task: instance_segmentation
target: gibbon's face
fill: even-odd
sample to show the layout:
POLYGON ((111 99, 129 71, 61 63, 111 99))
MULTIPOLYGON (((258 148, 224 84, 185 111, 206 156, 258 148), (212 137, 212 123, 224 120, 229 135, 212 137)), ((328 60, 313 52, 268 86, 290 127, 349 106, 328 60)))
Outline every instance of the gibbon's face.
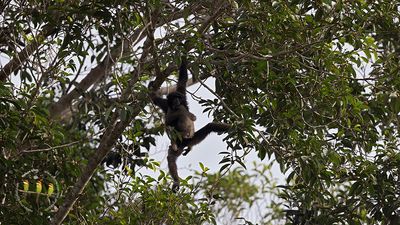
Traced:
POLYGON ((182 95, 179 93, 175 93, 177 92, 173 93, 172 93, 167 96, 168 105, 171 109, 175 110, 179 108, 180 105, 184 104, 184 100, 182 95))

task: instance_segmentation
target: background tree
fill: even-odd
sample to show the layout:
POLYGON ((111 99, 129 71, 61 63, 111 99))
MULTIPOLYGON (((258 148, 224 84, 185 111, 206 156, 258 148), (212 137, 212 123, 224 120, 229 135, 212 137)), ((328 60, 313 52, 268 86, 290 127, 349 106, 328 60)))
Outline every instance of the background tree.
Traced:
MULTIPOLYGON (((59 224, 63 221, 74 224, 107 222, 186 224, 223 221, 222 217, 234 219, 243 217, 240 207, 234 200, 242 200, 249 209, 268 186, 268 193, 277 194, 266 177, 261 177, 259 183, 253 184, 245 172, 231 169, 235 164, 246 168, 245 159, 249 152, 256 151, 260 159, 275 158, 287 180, 279 187, 278 200, 260 199, 263 203, 272 202, 255 222, 278 224, 399 224, 399 117, 400 113, 399 38, 399 3, 390 1, 247 1, 220 0, 216 1, 81 1, 69 0, 47 1, 9 1, 0 2, 0 64, 0 141, 1 145, 0 166, 0 217, 6 224, 47 223, 59 224), (164 132, 161 117, 150 103, 147 87, 148 80, 154 80, 158 88, 171 74, 175 75, 185 40, 190 42, 189 60, 193 83, 199 82, 206 89, 203 78, 214 77, 216 84, 215 99, 200 99, 205 111, 217 120, 241 125, 225 138, 229 150, 222 152, 221 173, 206 175, 207 169, 196 175, 200 180, 185 179, 183 190, 176 195, 169 193, 169 179, 147 152, 154 143, 154 137, 164 132), (158 178, 146 176, 137 171, 138 167, 148 167, 160 173, 158 178), (218 204, 229 198, 219 197, 231 193, 234 199, 227 205, 218 204), (48 194, 54 182, 57 195, 48 194), (101 162, 118 167, 110 171, 101 162), (235 193, 235 186, 248 194, 235 193), (234 182, 244 180, 240 187, 234 182), (44 187, 39 194, 38 183, 44 187), (118 177, 121 181, 111 188, 118 177)), ((163 94, 174 88, 171 82, 172 88, 161 88, 163 94)))

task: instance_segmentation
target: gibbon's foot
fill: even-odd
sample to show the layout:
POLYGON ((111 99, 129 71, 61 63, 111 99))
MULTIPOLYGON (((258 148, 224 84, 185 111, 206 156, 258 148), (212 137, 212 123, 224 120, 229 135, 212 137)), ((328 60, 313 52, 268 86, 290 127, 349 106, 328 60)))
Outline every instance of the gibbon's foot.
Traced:
POLYGON ((177 193, 180 187, 179 181, 174 181, 172 187, 172 191, 175 193, 177 193))
POLYGON ((185 156, 191 151, 191 147, 186 147, 188 148, 184 149, 184 151, 182 155, 185 156))

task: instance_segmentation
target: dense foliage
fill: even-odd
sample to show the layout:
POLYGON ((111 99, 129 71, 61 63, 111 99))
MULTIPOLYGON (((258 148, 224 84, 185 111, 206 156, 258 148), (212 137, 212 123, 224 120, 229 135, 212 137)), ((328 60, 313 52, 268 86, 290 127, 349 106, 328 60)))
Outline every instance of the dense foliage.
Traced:
MULTIPOLYGON (((236 0, 177 1, 155 0, 147 1, 7 0, 0 3, 0 224, 60 224, 151 224, 250 223, 269 224, 400 224, 399 132, 400 122, 400 5, 397 1, 379 0, 264 1, 236 0), (208 89, 202 80, 214 76, 216 86, 213 99, 197 96, 205 111, 219 121, 231 123, 235 127, 225 139, 228 149, 222 153, 221 172, 211 173, 201 164, 202 171, 183 180, 183 187, 176 195, 169 190, 170 178, 152 157, 151 146, 155 146, 155 137, 164 132, 162 116, 150 103, 147 86, 150 79, 159 87, 165 80, 173 88, 174 82, 167 78, 175 73, 185 47, 188 51, 192 81, 208 89), (267 159, 275 159, 285 177, 285 181, 276 187, 269 177, 270 164, 265 163, 267 159), (262 161, 252 172, 245 160, 249 152, 255 152, 262 161), (155 170, 155 177, 142 173, 145 168, 155 170)), ((162 88, 164 95, 170 88, 162 88)))

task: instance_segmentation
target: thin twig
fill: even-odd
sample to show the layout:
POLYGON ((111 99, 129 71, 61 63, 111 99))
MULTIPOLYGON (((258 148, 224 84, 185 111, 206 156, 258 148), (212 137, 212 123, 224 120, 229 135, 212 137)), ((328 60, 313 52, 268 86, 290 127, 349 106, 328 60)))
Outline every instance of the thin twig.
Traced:
POLYGON ((40 152, 49 151, 57 149, 66 147, 74 145, 81 142, 82 141, 76 141, 74 142, 73 142, 57 146, 53 147, 52 147, 41 149, 24 150, 23 149, 22 153, 27 153, 40 152))
POLYGON ((237 118, 240 118, 233 110, 229 108, 222 98, 214 91, 203 82, 204 81, 199 80, 199 81, 202 85, 203 86, 214 95, 219 99, 225 109, 227 110, 233 115, 237 118))

